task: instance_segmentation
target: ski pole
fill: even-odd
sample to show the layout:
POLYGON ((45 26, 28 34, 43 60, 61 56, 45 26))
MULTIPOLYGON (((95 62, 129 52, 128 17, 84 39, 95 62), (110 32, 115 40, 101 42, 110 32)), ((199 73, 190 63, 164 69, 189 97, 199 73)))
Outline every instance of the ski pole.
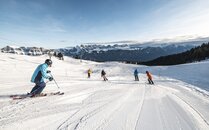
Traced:
POLYGON ((60 88, 57 83, 55 79, 54 78, 51 73, 50 74, 53 79, 55 83, 59 90, 59 88, 60 88))

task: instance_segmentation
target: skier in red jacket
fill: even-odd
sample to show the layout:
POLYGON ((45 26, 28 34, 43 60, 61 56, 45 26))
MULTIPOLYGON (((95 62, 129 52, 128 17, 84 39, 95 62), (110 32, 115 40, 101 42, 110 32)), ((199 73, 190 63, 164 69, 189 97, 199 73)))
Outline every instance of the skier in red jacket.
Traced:
POLYGON ((148 79, 149 84, 154 84, 154 83, 152 79, 151 73, 147 71, 146 72, 148 79))

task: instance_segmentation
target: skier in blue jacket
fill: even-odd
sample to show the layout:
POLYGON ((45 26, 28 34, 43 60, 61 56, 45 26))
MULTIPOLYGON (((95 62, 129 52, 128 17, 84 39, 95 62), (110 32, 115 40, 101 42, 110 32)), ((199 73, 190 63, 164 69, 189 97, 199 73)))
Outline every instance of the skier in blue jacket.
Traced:
POLYGON ((138 74, 138 70, 136 68, 134 72, 135 80, 135 81, 139 81, 138 74))
POLYGON ((45 79, 49 79, 49 81, 52 81, 53 79, 53 77, 48 75, 47 73, 50 73, 50 71, 46 69, 49 67, 51 67, 52 63, 53 62, 49 59, 47 59, 46 58, 45 63, 39 65, 34 72, 31 79, 31 82, 35 83, 35 85, 31 91, 30 94, 33 96, 38 95, 42 92, 46 85, 45 81, 44 83, 44 77, 45 79))

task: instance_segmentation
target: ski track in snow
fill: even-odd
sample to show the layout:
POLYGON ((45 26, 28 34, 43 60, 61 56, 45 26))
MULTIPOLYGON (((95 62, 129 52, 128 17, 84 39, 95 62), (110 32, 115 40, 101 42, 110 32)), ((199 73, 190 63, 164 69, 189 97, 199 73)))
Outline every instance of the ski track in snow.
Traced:
MULTIPOLYGON (((174 130, 178 129, 195 130, 199 129, 204 130, 209 129, 209 100, 208 96, 194 90, 190 85, 178 80, 168 78, 164 79, 162 77, 154 76, 155 85, 148 85, 146 79, 146 75, 140 73, 140 82, 133 81, 133 77, 132 72, 137 65, 128 65, 117 63, 99 63, 84 61, 82 63, 78 60, 69 58, 65 58, 66 62, 53 59, 53 66, 51 69, 61 89, 65 94, 60 96, 56 95, 43 97, 31 98, 27 98, 19 100, 12 100, 9 95, 25 93, 29 91, 34 85, 27 83, 31 78, 27 76, 32 73, 37 65, 40 63, 40 59, 44 60, 46 56, 31 57, 27 56, 21 56, 9 54, 0 54, 1 63, 0 78, 0 129, 5 130, 17 129, 18 130, 30 129, 69 130, 174 130), (107 72, 109 81, 105 82, 100 78, 100 70, 104 68, 107 72), (93 71, 91 79, 87 79, 86 70, 91 67, 93 71), (6 72, 11 71, 12 76, 6 72), (12 77, 13 82, 9 82, 12 77)), ((56 85, 50 81, 44 91, 47 92, 58 91, 56 85)))
MULTIPOLYGON (((122 96, 121 94, 118 98, 117 96, 115 100, 114 98, 113 100, 109 102, 110 101, 107 101, 103 104, 102 105, 97 107, 86 114, 86 113, 82 116, 77 119, 72 121, 73 122, 69 122, 69 121, 73 116, 81 111, 82 110, 86 108, 84 107, 89 107, 87 106, 93 104, 92 101, 92 97, 94 95, 90 95, 92 96, 88 99, 90 101, 89 103, 83 106, 77 111, 72 116, 66 120, 63 124, 67 122, 67 125, 64 125, 64 128, 70 127, 68 126, 71 125, 71 124, 76 122, 76 125, 74 129, 77 129, 79 126, 81 124, 87 120, 89 118, 93 116, 99 112, 103 109, 109 104, 111 104, 111 103, 116 101, 116 99, 118 99, 122 97, 122 96)), ((63 129, 59 127, 63 126, 62 125, 57 128, 59 129, 63 129)))

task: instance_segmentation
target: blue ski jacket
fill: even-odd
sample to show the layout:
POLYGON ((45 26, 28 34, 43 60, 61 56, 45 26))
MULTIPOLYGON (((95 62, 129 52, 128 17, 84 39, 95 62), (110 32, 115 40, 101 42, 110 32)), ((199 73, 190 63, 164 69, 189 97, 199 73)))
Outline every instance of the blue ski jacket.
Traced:
POLYGON ((134 75, 138 75, 138 73, 137 68, 134 72, 134 75))
POLYGON ((31 80, 31 82, 35 83, 39 83, 44 82, 44 79, 42 78, 49 79, 51 76, 48 75, 47 72, 48 65, 45 63, 44 64, 40 64, 36 69, 33 74, 31 80))

